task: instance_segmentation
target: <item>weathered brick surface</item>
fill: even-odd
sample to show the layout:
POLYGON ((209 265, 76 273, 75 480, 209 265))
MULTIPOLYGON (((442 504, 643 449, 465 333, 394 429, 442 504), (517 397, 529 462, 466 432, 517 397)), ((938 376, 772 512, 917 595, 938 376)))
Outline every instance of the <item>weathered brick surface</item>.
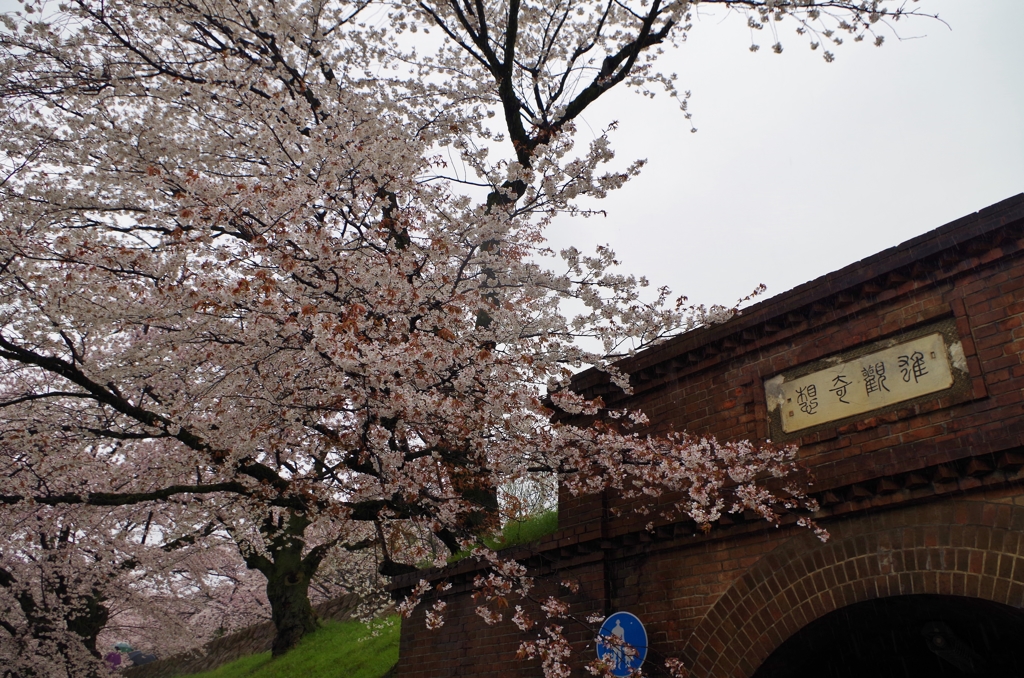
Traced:
MULTIPOLYGON (((817 496, 829 498, 820 518, 833 537, 826 545, 796 527, 769 528, 748 522, 717 529, 707 536, 686 536, 674 528, 651 537, 641 529, 647 517, 608 518, 614 497, 562 497, 559 532, 541 544, 539 562, 554 563, 550 579, 574 574, 587 582, 576 603, 588 611, 630 610, 645 621, 655 654, 687 658, 696 676, 750 676, 774 648, 805 624, 838 607, 880 596, 914 593, 965 595, 1024 606, 1024 509, 1020 505, 1024 444, 1024 196, 1018 196, 755 306, 731 322, 682 337, 625 362, 636 389, 628 399, 609 389, 602 374, 581 374, 577 386, 616 405, 643 409, 655 433, 684 430, 725 440, 766 439, 769 429, 763 382, 782 371, 946 320, 955 328, 970 370, 965 388, 822 428, 790 441, 800 446, 800 461, 814 473, 817 496), (582 553, 591 553, 590 562, 571 564, 582 553)), ((405 625, 398 676, 539 675, 538 665, 513 661, 521 637, 510 623, 487 628, 474 613, 469 588, 449 596, 450 622, 441 633, 427 633, 415 619, 405 625)), ((590 656, 585 632, 576 630, 580 655, 590 656)))
MULTIPOLYGON (((427 630, 423 622, 426 609, 432 601, 420 606, 410 619, 403 621, 399 664, 395 675, 424 677, 453 676, 477 676, 491 678, 507 676, 538 676, 538 663, 521 661, 515 658, 520 642, 524 637, 507 618, 511 616, 512 609, 503 610, 506 620, 490 627, 474 611, 477 604, 468 591, 446 596, 445 625, 436 631, 427 630)), ((540 580, 533 596, 538 600, 555 593, 571 604, 573 612, 579 615, 602 613, 605 607, 603 563, 599 562, 564 569, 555 577, 540 580), (579 584, 579 592, 571 594, 557 584, 563 580, 571 580, 579 584)), ((578 648, 590 640, 589 634, 580 625, 565 626, 565 634, 578 648)), ((544 619, 535 604, 520 600, 511 604, 522 604, 536 619, 544 619)))

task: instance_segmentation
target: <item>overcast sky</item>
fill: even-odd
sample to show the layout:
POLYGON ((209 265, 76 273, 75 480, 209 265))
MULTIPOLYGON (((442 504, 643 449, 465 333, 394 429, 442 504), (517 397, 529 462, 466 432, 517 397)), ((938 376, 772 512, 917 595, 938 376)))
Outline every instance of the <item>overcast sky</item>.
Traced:
POLYGON ((754 34, 763 49, 750 53, 751 33, 737 17, 709 16, 697 21, 686 45, 665 55, 665 72, 678 72, 681 89, 691 89, 690 109, 698 132, 693 135, 674 102, 663 96, 651 101, 623 91, 587 113, 585 122, 598 131, 614 118, 622 124, 612 138, 621 160, 648 159, 643 174, 600 205, 608 217, 560 221, 552 233, 555 246, 611 244, 627 269, 701 302, 730 303, 763 282, 774 295, 1024 191, 1024 0, 923 0, 912 7, 938 12, 948 25, 926 19, 898 23, 900 39, 890 33, 883 48, 849 42, 834 50, 837 60, 829 65, 788 27, 780 35, 784 53, 772 54, 770 34, 754 34))

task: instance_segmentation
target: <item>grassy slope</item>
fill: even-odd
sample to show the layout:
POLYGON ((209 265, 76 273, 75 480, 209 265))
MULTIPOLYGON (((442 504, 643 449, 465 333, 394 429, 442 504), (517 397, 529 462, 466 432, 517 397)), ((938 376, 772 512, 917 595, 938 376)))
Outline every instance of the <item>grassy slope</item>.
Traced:
MULTIPOLYGON (((372 638, 366 625, 356 622, 330 622, 315 633, 303 639, 299 646, 279 659, 272 660, 269 652, 245 657, 220 667, 213 671, 195 674, 186 678, 290 678, 295 675, 304 678, 380 678, 397 662, 400 624, 397 616, 392 616, 378 635, 372 638)), ((533 541, 557 529, 557 511, 550 511, 521 522, 511 522, 505 525, 501 535, 485 540, 491 548, 501 549, 533 541)), ((467 554, 461 553, 452 560, 462 559, 467 554)))
POLYGON ((304 638, 296 648, 276 660, 271 659, 269 652, 242 658, 211 671, 193 675, 187 678, 289 678, 296 676, 303 678, 380 678, 397 662, 400 624, 397 616, 391 616, 376 637, 370 635, 367 625, 357 622, 329 622, 316 632, 304 638))
POLYGON ((557 511, 551 510, 528 518, 523 521, 510 521, 503 527, 501 535, 496 538, 484 539, 488 546, 494 549, 502 549, 531 542, 557 530, 558 520, 557 511))
MULTIPOLYGON (((494 550, 501 550, 535 541, 546 535, 557 531, 558 517, 557 511, 552 510, 528 518, 523 521, 511 521, 504 526, 501 533, 495 536, 485 536, 482 540, 486 546, 494 550)), ((451 564, 461 560, 470 555, 470 551, 461 551, 449 557, 447 562, 451 564)), ((432 562, 425 560, 419 565, 423 567, 432 567, 432 562)))

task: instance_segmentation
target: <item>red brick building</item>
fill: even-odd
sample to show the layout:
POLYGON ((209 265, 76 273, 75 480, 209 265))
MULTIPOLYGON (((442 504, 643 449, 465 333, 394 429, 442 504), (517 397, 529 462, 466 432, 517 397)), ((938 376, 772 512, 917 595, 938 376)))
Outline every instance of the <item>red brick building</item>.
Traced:
MULTIPOLYGON (((577 388, 612 405, 643 409, 654 433, 681 430, 728 439, 774 440, 798 445, 800 462, 814 474, 812 493, 822 505, 816 518, 832 535, 824 544, 788 517, 777 528, 755 519, 729 515, 706 536, 687 523, 661 525, 649 533, 638 518, 609 519, 612 496, 561 499, 558 532, 538 544, 525 560, 544 583, 572 577, 582 585, 572 600, 576 613, 629 611, 644 621, 651 642, 644 674, 658 676, 662 657, 680 656, 697 678, 893 676, 1024 676, 1024 205, 1024 193, 754 306, 730 322, 684 335, 623 362, 636 388, 627 398, 596 371, 579 375, 577 388)), ((476 565, 466 561, 428 576, 451 582, 447 625, 433 633, 423 628, 423 610, 403 625, 398 677, 538 675, 539 665, 514 659, 520 637, 511 623, 488 627, 473 613, 470 584, 476 565)), ((580 659, 592 657, 592 631, 565 627, 580 659)), ((399 593, 420 577, 395 581, 399 593)))

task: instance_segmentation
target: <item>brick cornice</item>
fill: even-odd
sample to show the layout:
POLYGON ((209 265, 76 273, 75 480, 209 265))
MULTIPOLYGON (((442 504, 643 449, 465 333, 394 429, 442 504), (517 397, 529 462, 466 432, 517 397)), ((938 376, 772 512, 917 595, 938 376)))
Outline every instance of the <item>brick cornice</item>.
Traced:
MULTIPOLYGON (((812 492, 822 508, 812 517, 827 529, 835 519, 886 510, 899 506, 910 506, 950 497, 966 497, 973 493, 1018 486, 1024 481, 1024 446, 980 456, 971 456, 925 467, 910 472, 871 478, 867 480, 812 492)), ((735 538, 744 535, 775 530, 777 526, 754 514, 724 514, 711 531, 704 533, 691 521, 663 523, 649 531, 628 526, 621 530, 603 534, 606 530, 579 535, 558 531, 530 545, 509 549, 506 556, 527 566, 531 576, 539 576, 604 559, 614 560, 735 538)), ((477 575, 488 570, 489 563, 468 558, 443 568, 431 568, 393 578, 389 589, 396 597, 407 594, 422 578, 434 584, 443 581, 453 585, 446 595, 456 595, 473 589, 472 582, 477 575)), ((799 516, 795 514, 780 515, 778 526, 795 527, 799 516)))

